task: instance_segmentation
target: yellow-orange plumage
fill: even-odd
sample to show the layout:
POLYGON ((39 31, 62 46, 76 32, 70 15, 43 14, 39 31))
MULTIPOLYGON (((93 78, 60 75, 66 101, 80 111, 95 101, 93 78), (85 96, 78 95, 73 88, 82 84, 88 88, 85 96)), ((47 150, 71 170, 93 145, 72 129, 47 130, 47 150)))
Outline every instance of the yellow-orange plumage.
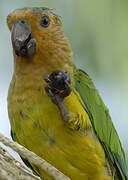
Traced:
MULTIPOLYGON (((10 30, 12 27, 13 21, 20 19, 25 19, 31 27, 33 37, 36 39, 37 45, 35 55, 31 58, 26 59, 26 58, 17 56, 14 51, 14 72, 9 91, 8 102, 9 116, 14 139, 27 148, 40 156, 57 168, 73 180, 111 180, 112 176, 109 167, 108 161, 105 157, 104 151, 99 141, 95 135, 88 115, 83 106, 80 97, 74 87, 73 75, 75 71, 72 61, 72 52, 67 40, 64 35, 61 23, 59 18, 48 10, 37 11, 32 9, 23 9, 15 11, 8 16, 8 23, 10 30), (61 69, 66 71, 70 74, 72 83, 72 91, 70 95, 64 99, 64 103, 69 112, 69 122, 64 122, 56 105, 51 100, 46 93, 44 89, 46 84, 42 77, 57 69, 61 69), (49 28, 42 28, 39 24, 40 19, 43 15, 47 15, 51 21, 49 28), (77 127, 81 127, 78 132, 77 127)), ((32 165, 35 171, 42 177, 49 179, 53 179, 44 172, 40 171, 39 167, 32 165)))

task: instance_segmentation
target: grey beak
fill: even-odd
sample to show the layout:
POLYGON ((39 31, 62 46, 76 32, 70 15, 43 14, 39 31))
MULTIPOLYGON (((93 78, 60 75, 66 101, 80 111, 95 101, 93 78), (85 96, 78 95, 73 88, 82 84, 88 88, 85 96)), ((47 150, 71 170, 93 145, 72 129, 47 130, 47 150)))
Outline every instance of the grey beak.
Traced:
POLYGON ((15 21, 12 28, 12 32, 11 36, 12 42, 13 47, 16 54, 18 56, 29 58, 33 56, 35 54, 36 48, 36 41, 32 36, 30 27, 25 20, 18 20, 16 21, 15 21))

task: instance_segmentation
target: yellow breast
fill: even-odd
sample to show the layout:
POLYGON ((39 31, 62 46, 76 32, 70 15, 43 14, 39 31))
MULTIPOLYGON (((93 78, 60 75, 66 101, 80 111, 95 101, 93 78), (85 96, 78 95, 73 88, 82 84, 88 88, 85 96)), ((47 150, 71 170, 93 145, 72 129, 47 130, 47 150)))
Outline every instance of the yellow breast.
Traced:
MULTIPOLYGON (((41 84, 40 88, 29 88, 27 87, 22 89, 22 85, 20 86, 13 82, 10 88, 8 101, 9 109, 9 114, 11 125, 12 130, 15 137, 16 141, 23 145, 40 156, 50 163, 73 180, 84 180, 88 179, 99 180, 107 180, 112 179, 107 175, 107 171, 105 168, 106 163, 105 160, 104 153, 99 142, 93 133, 90 121, 88 116, 85 110, 82 105, 79 97, 75 90, 65 99, 65 105, 69 112, 69 122, 67 123, 62 120, 60 113, 56 105, 52 103, 50 99, 46 94, 42 87, 43 84, 41 84), (79 131, 77 127, 81 127, 79 131)), ((40 171, 39 167, 33 166, 35 170, 41 175, 51 180, 51 178, 44 172, 40 171)))

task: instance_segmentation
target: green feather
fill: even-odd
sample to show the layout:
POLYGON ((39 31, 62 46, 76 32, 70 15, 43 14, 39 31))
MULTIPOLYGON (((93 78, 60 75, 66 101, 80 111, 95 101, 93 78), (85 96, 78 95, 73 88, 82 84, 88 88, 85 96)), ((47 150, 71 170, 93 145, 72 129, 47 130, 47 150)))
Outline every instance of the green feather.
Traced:
POLYGON ((117 175, 119 179, 120 180, 128 180, 128 172, 127 174, 128 169, 125 158, 125 155, 120 141, 117 133, 115 129, 110 116, 107 108, 103 102, 98 92, 88 74, 81 70, 76 70, 75 77, 75 87, 78 92, 79 93, 84 104, 84 106, 90 118, 93 128, 103 147, 107 158, 110 163, 115 167, 117 175))

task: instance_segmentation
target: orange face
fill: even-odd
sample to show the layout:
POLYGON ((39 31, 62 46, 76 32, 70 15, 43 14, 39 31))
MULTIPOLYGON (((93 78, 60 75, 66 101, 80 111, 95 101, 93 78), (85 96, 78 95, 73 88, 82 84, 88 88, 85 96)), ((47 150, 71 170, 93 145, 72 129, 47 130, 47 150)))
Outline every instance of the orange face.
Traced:
POLYGON ((49 32, 54 28, 61 28, 61 22, 59 16, 56 15, 52 13, 53 12, 49 9, 37 8, 26 8, 22 9, 18 9, 9 14, 7 18, 7 23, 9 27, 10 31, 12 27, 14 22, 17 20, 26 20, 28 24, 31 28, 33 35, 37 36, 35 37, 41 36, 49 32))
POLYGON ((9 28, 12 33, 12 41, 14 52, 16 55, 22 58, 32 58, 36 56, 37 57, 38 55, 38 61, 42 59, 47 59, 50 55, 51 57, 56 54, 59 49, 61 49, 64 51, 69 48, 68 42, 64 35, 61 21, 59 16, 53 13, 51 9, 45 8, 25 8, 23 9, 18 9, 9 14, 7 18, 7 23, 9 28))

